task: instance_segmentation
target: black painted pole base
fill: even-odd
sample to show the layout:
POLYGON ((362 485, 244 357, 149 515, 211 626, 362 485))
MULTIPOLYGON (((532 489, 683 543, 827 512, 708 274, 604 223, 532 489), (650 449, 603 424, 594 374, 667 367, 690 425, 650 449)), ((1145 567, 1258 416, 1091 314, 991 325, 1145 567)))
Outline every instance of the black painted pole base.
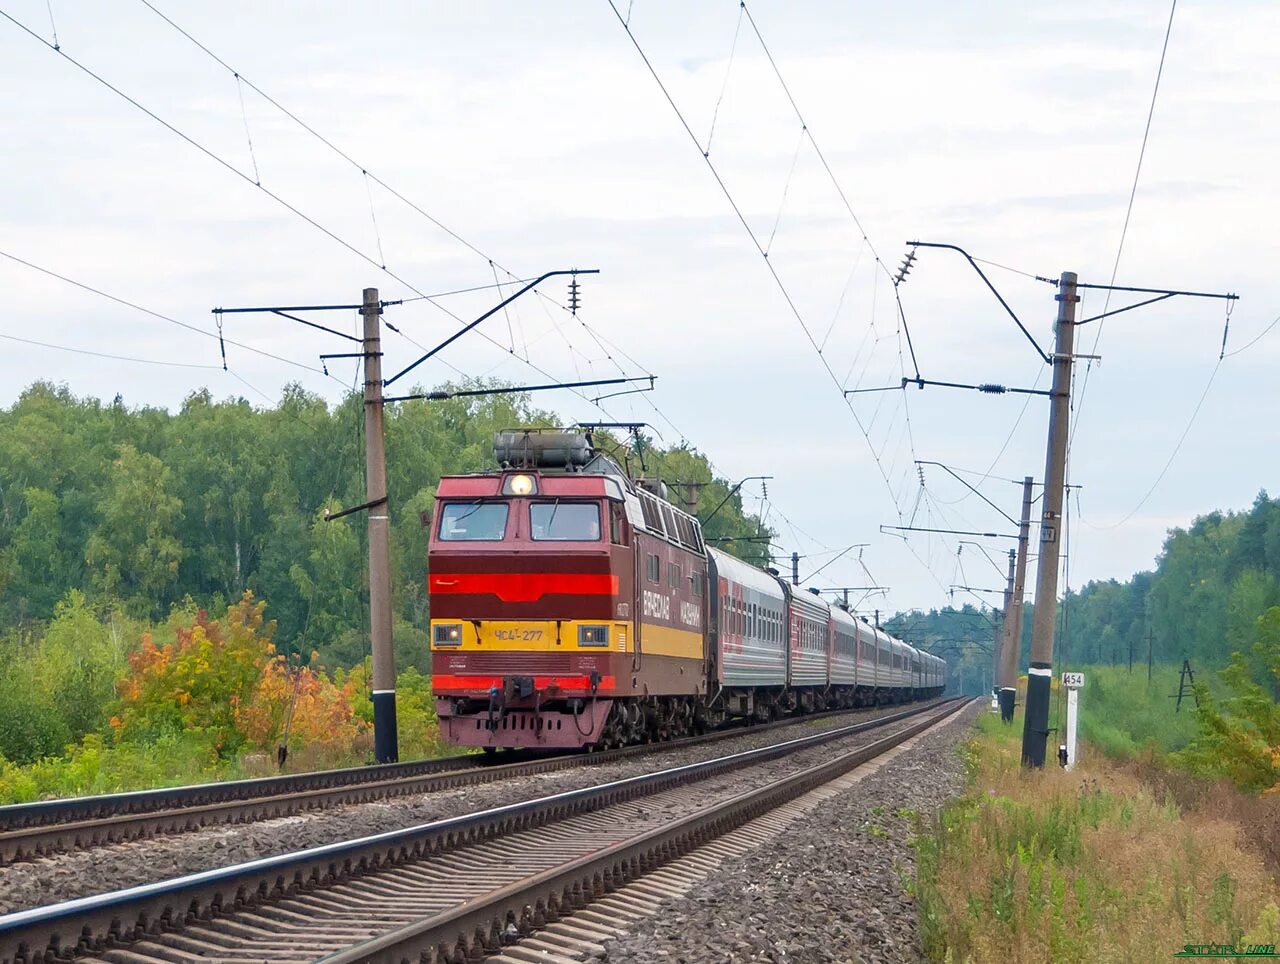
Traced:
POLYGON ((1016 689, 1012 687, 1002 687, 998 692, 998 699, 1001 717, 1002 721, 1007 724, 1011 724, 1013 720, 1016 694, 1016 689))
POLYGON ((374 730, 375 758, 378 763, 393 763, 398 761, 398 743, 395 690, 375 691, 372 695, 374 730))
POLYGON ((1022 753, 1022 763, 1024 767, 1044 768, 1051 690, 1052 671, 1051 664, 1032 662, 1029 667, 1022 753))

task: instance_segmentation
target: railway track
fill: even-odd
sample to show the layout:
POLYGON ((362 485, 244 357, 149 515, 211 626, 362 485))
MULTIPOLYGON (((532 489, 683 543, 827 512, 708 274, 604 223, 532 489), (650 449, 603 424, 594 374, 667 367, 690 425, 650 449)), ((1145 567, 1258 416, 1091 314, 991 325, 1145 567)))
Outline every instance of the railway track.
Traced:
POLYGON ((521 753, 486 756, 472 754, 429 760, 117 794, 46 801, 0 807, 0 866, 40 856, 167 834, 188 832, 219 824, 238 824, 293 815, 302 812, 402 796, 443 791, 500 780, 616 761, 624 758, 798 724, 854 711, 841 710, 782 720, 748 729, 734 728, 663 743, 647 744, 595 752, 543 756, 521 753))
POLYGON ((955 713, 964 702, 947 701, 749 751, 410 828, 0 917, 0 962, 72 959, 120 964, 191 960, 353 961, 458 960, 478 958, 718 836, 848 771, 955 713), (887 737, 851 748, 831 744, 900 722, 905 724, 887 737))

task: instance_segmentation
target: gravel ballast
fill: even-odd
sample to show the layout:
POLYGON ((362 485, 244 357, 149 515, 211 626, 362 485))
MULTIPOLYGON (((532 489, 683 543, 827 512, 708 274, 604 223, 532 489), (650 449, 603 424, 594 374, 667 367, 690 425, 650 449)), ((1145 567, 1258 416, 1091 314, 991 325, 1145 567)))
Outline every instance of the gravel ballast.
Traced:
MULTIPOLYGON (((770 731, 744 732, 742 736, 702 745, 664 751, 604 765, 569 769, 465 788, 335 808, 236 826, 217 826, 181 834, 127 842, 41 858, 0 868, 0 913, 7 913, 179 876, 255 859, 406 827, 729 754, 780 742, 902 710, 898 707, 864 715, 808 721, 770 731)), ((873 730, 864 738, 875 739, 887 730, 873 730)))
POLYGON ((926 819, 964 787, 964 768, 957 750, 979 709, 975 704, 876 771, 791 824, 786 832, 758 849, 721 866, 688 896, 665 902, 656 914, 638 923, 628 935, 605 944, 609 964, 736 962, 811 964, 840 962, 899 962, 920 960, 916 907, 905 886, 916 870, 911 843, 915 813, 926 819))

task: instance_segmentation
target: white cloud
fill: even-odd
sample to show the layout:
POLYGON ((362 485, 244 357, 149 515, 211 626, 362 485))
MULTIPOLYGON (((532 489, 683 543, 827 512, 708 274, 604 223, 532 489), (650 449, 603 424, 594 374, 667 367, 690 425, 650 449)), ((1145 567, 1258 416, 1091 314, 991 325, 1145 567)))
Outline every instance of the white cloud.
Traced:
MULTIPOLYGON (((984 470, 1009 437, 994 472, 1012 478, 1041 473, 1045 408, 1036 398, 1010 438, 1023 398, 911 390, 909 437, 898 396, 856 396, 854 406, 873 439, 869 448, 706 168, 605 4, 423 6, 389 1, 351 11, 300 4, 168 5, 166 12, 389 183, 522 276, 572 264, 604 269, 586 282, 584 319, 661 378, 655 400, 677 431, 636 395, 605 403, 616 416, 654 421, 670 440, 684 431, 729 475, 775 474, 770 492, 794 523, 829 547, 872 540, 866 559, 900 606, 939 604, 937 584, 902 545, 877 533, 916 501, 911 454, 984 470)), ((1076 4, 752 4, 778 63, 882 258, 895 266, 909 238, 955 242, 990 259, 1049 276, 1069 267, 1096 283, 1110 276, 1168 7, 1136 1, 1076 4)), ((212 306, 353 298, 369 283, 398 298, 405 289, 14 30, 0 79, 17 96, 9 116, 0 247, 210 329, 212 306)), ((1242 344, 1280 312, 1275 224, 1280 194, 1273 171, 1280 107, 1273 52, 1280 9, 1243 2, 1179 9, 1119 281, 1241 292, 1230 343, 1242 344)), ((371 256, 427 292, 492 282, 490 266, 375 185, 368 194, 361 175, 247 89, 243 117, 234 79, 147 12, 57 4, 63 47, 248 173, 247 121, 263 183, 371 256)), ((781 207, 800 130, 745 24, 716 123, 711 155, 763 242, 779 223, 769 256, 839 379, 882 386, 911 371, 888 290, 815 156, 803 146, 781 207)), ((1172 303, 1109 320, 1078 425, 1073 467, 1090 521, 1119 519, 1139 501, 1173 448, 1216 356, 1223 318, 1218 305, 1172 303)), ((1244 506, 1275 467, 1277 410, 1266 361, 1280 351, 1280 335, 1227 362, 1194 431, 1152 501, 1126 526, 1104 534, 1082 528, 1072 581, 1149 566, 1166 527, 1214 507, 1244 506)), ((967 266, 953 255, 927 252, 901 292, 925 377, 1029 386, 1041 370, 1030 348, 967 266)), ((21 335, 34 313, 47 340, 156 357, 214 359, 210 342, 0 261, 10 311, 0 330, 21 335)), ((636 1, 633 27, 703 143, 725 76, 737 7, 636 1)), ((554 375, 615 371, 582 328, 526 299, 503 318, 444 354, 449 365, 526 381, 535 374, 504 350, 510 336, 554 375)), ((75 391, 174 405, 192 384, 190 373, 156 372, 10 347, 0 357, 9 402, 35 374, 67 381, 75 391)), ((237 338, 310 365, 327 345, 282 321, 232 321, 237 338)), ((1037 338, 1047 344, 1054 307, 1048 286, 990 267, 991 275, 1037 338)), ((987 507, 931 476, 934 518, 990 526, 987 507)), ((420 302, 398 309, 405 335, 429 345, 457 328, 445 314, 420 302)), ((270 395, 299 372, 235 350, 237 372, 270 395)), ((916 550, 948 578, 955 546, 925 537, 916 550)), ((446 301, 464 319, 488 306, 487 292, 446 301)), ((43 32, 45 5, 24 0, 12 12, 43 32)), ((305 385, 337 398, 339 385, 302 372, 305 385)), ((244 392, 240 383, 211 372, 216 393, 244 392)), ((990 493, 1012 507, 1016 486, 990 482, 990 493)), ((841 560, 832 581, 862 576, 856 562, 841 560)), ((426 382, 454 375, 434 360, 420 372, 426 382)), ((565 418, 590 416, 591 408, 565 396, 565 418)), ((414 358, 415 345, 393 340, 396 360, 414 358)), ((815 547, 783 526, 784 540, 815 547)))

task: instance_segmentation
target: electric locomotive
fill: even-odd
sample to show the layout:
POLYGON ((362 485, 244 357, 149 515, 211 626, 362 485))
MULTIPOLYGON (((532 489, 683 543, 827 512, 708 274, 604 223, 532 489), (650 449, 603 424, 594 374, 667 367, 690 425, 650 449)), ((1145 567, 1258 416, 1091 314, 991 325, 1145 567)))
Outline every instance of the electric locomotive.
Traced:
POLYGON ((442 734, 452 743, 493 747, 618 745, 648 736, 660 738, 687 733, 700 724, 706 681, 703 635, 706 556, 698 521, 636 483, 608 456, 592 451, 583 436, 572 433, 531 430, 499 434, 494 447, 501 472, 440 480, 428 556, 433 682, 442 734))
POLYGON ((816 595, 797 591, 776 576, 704 544, 699 521, 666 500, 661 483, 632 480, 608 455, 593 450, 584 435, 557 430, 499 432, 494 449, 499 471, 440 480, 428 549, 433 684, 442 736, 451 743, 487 748, 612 746, 677 737, 732 719, 765 720, 786 713, 895 702, 941 694, 944 662, 892 638, 816 595))

